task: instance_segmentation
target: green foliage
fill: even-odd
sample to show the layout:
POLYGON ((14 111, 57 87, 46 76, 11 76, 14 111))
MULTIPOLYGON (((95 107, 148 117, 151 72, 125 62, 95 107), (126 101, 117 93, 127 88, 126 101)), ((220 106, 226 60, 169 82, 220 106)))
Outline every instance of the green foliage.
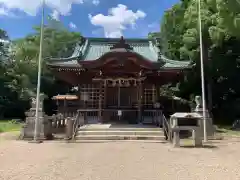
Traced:
MULTIPOLYGON (((40 34, 40 27, 35 28, 35 33, 27 36, 26 38, 16 40, 13 44, 12 51, 12 56, 13 62, 9 66, 12 68, 6 74, 8 81, 6 86, 14 92, 18 92, 19 98, 27 99, 31 96, 36 92, 37 77, 38 59, 39 52, 40 34)), ((47 25, 44 29, 43 59, 45 59, 47 57, 65 57, 70 56, 76 43, 81 39, 80 33, 70 32, 66 30, 61 30, 50 28, 47 25)), ((43 71, 42 80, 51 84, 47 84, 52 86, 54 79, 49 73, 45 66, 45 61, 43 60, 43 71)), ((47 91, 46 89, 44 90, 44 85, 42 91, 47 91)))
POLYGON ((183 44, 181 38, 182 40, 182 35, 185 28, 185 25, 182 20, 184 17, 184 9, 182 5, 183 4, 175 4, 170 10, 166 11, 162 20, 161 29, 161 36, 162 52, 168 57, 172 59, 182 59, 182 58, 179 51, 178 50, 183 44))
POLYGON ((148 38, 153 40, 157 38, 161 38, 161 36, 159 32, 151 32, 148 34, 148 38))
MULTIPOLYGON (((203 32, 203 50, 205 70, 205 79, 211 88, 208 90, 207 97, 213 96, 211 98, 213 102, 213 114, 220 116, 222 120, 225 115, 229 119, 238 117, 239 115, 236 103, 237 99, 239 99, 240 89, 235 80, 240 78, 240 66, 239 62, 240 54, 239 48, 240 44, 239 34, 240 26, 240 4, 238 0, 201 0, 202 34, 203 32)), ((164 90, 165 95, 176 95, 186 99, 190 99, 196 95, 201 94, 200 68, 199 61, 200 57, 198 13, 198 0, 181 0, 179 3, 175 4, 172 8, 165 12, 164 16, 161 22, 161 38, 162 52, 169 58, 182 60, 183 59, 190 59, 197 64, 196 65, 193 70, 187 73, 185 80, 180 82, 178 85, 178 91, 171 91, 177 85, 168 85, 164 90)))
POLYGON ((5 60, 6 62, 8 55, 8 44, 3 42, 8 40, 8 38, 7 34, 4 30, 0 29, 0 60, 1 66, 4 62, 5 60))
MULTIPOLYGON (((37 83, 38 59, 39 54, 40 34, 40 27, 34 27, 34 33, 29 35, 24 38, 15 40, 16 41, 11 42, 11 51, 8 57, 8 63, 0 67, 0 88, 1 96, 5 98, 0 99, 0 107, 1 113, 9 112, 12 109, 20 109, 21 113, 26 109, 30 97, 35 96, 37 83)), ((50 18, 48 24, 44 28, 44 32, 42 69, 41 86, 41 92, 45 93, 49 98, 61 91, 63 92, 67 90, 67 85, 64 84, 54 79, 53 75, 49 72, 46 66, 44 59, 50 57, 66 57, 70 56, 74 49, 75 44, 81 40, 81 35, 75 32, 71 32, 61 27, 61 22, 54 22, 50 18)), ((4 31, 0 31, 0 36, 6 36, 6 33, 4 31)), ((0 52, 4 52, 1 47, 0 52)))
POLYGON ((215 5, 219 15, 218 21, 219 25, 227 31, 229 36, 234 36, 238 37, 240 36, 239 32, 240 28, 240 1, 238 0, 209 0, 213 6, 215 5))
POLYGON ((20 130, 22 126, 22 124, 17 122, 13 120, 5 121, 7 120, 0 120, 0 133, 5 132, 16 131, 20 131, 20 130))

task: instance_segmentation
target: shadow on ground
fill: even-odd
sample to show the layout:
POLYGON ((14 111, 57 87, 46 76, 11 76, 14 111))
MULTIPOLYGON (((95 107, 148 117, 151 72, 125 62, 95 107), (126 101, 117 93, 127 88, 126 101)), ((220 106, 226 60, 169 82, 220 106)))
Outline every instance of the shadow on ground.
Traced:
POLYGON ((217 149, 218 147, 219 146, 211 145, 205 145, 201 146, 187 145, 182 145, 179 147, 184 148, 190 148, 188 149, 193 148, 207 149, 217 149))

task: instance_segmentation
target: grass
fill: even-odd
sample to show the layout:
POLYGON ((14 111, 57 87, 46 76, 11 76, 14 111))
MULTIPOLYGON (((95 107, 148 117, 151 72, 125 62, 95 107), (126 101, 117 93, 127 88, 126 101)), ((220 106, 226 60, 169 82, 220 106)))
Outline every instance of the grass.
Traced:
POLYGON ((239 136, 240 138, 240 131, 237 131, 231 130, 231 126, 217 126, 217 133, 227 136, 225 135, 230 136, 232 135, 233 136, 239 136))
POLYGON ((19 131, 20 131, 20 130, 22 126, 22 124, 13 120, 0 120, 0 133, 6 132, 19 131))
POLYGON ((194 142, 193 139, 189 138, 190 139, 181 139, 180 141, 180 145, 183 146, 189 146, 193 145, 194 142))

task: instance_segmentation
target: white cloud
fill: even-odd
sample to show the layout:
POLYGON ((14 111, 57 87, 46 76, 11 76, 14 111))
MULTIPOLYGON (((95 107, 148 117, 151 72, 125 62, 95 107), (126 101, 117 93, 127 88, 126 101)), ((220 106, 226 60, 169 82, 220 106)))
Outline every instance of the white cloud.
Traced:
MULTIPOLYGON (((6 11, 19 10, 24 12, 29 15, 34 16, 35 16, 42 4, 42 0, 0 0, 0 8, 2 8, 6 10, 6 11)), ((46 4, 49 8, 54 9, 60 13, 58 14, 64 15, 68 15, 70 12, 73 4, 81 4, 85 1, 83 0, 45 0, 46 4)))
POLYGON ((59 21, 60 17, 60 13, 56 10, 53 10, 53 11, 50 16, 54 19, 58 21, 59 21))
POLYGON ((98 4, 99 6, 100 1, 101 0, 93 0, 92 3, 97 6, 98 4))
POLYGON ((10 41, 2 39, 0 39, 0 42, 3 43, 9 43, 10 41))
POLYGON ((14 14, 15 13, 10 12, 9 10, 5 8, 0 6, 0 16, 5 16, 17 18, 16 17, 14 14))
POLYGON ((119 37, 123 35, 123 30, 125 30, 129 25, 133 28, 135 27, 136 23, 137 20, 145 18, 146 14, 142 11, 140 10, 136 10, 138 11, 134 12, 131 10, 127 9, 127 6, 122 4, 118 4, 118 6, 110 9, 108 15, 98 14, 94 16, 93 17, 90 13, 89 16, 90 21, 93 25, 102 27, 104 29, 104 33, 106 37, 119 37))
POLYGON ((1 15, 5 16, 9 14, 7 10, 4 8, 0 8, 0 17, 1 15))
POLYGON ((69 25, 70 28, 75 29, 77 28, 76 24, 75 24, 72 22, 70 22, 69 25))

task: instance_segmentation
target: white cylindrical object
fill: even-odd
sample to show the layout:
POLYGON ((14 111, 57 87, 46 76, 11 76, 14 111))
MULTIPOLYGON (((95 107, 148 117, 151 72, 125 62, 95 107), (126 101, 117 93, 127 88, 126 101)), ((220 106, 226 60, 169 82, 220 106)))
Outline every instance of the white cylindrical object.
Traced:
POLYGON ((39 53, 38 66, 38 74, 37 85, 37 89, 36 106, 36 116, 35 123, 34 136, 34 140, 36 141, 38 140, 39 120, 39 109, 40 103, 39 105, 40 99, 40 94, 41 78, 41 72, 42 66, 41 68, 42 62, 42 50, 44 27, 44 10, 45 0, 43 0, 42 3, 42 15, 41 24, 40 41, 39 53))
POLYGON ((203 53, 203 49, 202 34, 202 30, 201 13, 201 0, 198 0, 198 15, 199 27, 199 31, 200 47, 200 56, 201 72, 201 82, 202 94, 202 98, 203 114, 203 119, 204 123, 203 121, 204 138, 204 142, 207 142, 207 128, 206 126, 207 122, 206 113, 205 92, 205 85, 204 70, 203 53))

